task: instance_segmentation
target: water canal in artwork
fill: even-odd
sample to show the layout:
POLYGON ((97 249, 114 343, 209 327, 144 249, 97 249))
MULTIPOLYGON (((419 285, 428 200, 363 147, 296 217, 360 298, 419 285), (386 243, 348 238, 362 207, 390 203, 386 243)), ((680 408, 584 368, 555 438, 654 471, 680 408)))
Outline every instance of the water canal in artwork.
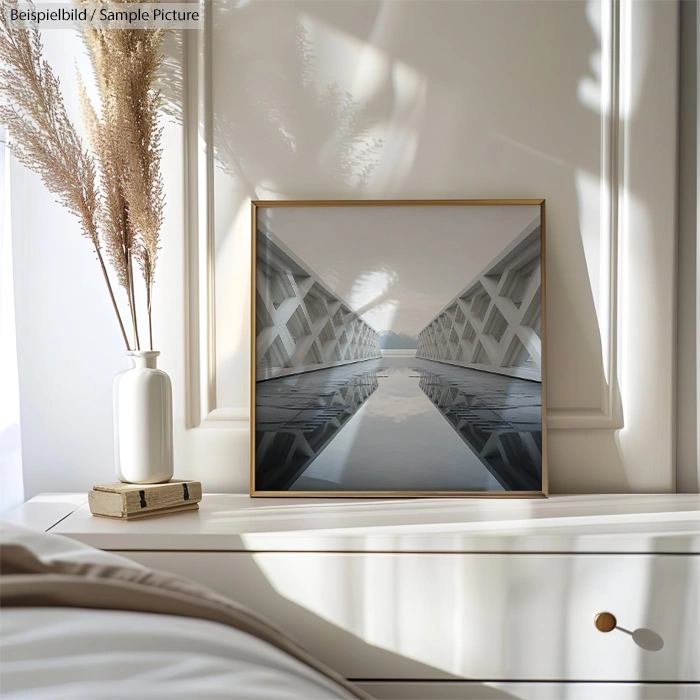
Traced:
POLYGON ((381 358, 258 382, 256 388, 256 490, 306 491, 480 491, 541 490, 541 384, 415 357, 415 350, 383 350, 381 358))

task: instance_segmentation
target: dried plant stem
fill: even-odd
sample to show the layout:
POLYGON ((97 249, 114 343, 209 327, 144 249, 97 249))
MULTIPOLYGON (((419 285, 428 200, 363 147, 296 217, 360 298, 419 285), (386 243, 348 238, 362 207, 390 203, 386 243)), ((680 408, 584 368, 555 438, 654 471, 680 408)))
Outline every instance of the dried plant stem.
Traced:
POLYGON ((100 249, 95 248, 101 268, 115 312, 116 314, 127 351, 131 349, 125 329, 113 291, 113 289, 108 274, 100 249))
POLYGON ((21 23, 12 23, 9 19, 9 8, 17 3, 3 1, 0 7, 0 97, 0 120, 7 125, 12 141, 12 149, 18 161, 39 174, 49 191, 57 195, 61 203, 80 220, 83 233, 91 242, 96 252, 127 349, 129 345, 101 252, 98 218, 99 204, 94 159, 84 150, 81 140, 67 115, 58 79, 41 55, 43 49, 37 25, 26 28, 21 23))
MULTIPOLYGON (((161 157, 160 94, 154 83, 162 61, 163 30, 123 30, 83 29, 83 35, 91 60, 101 105, 95 110, 80 79, 81 107, 93 153, 86 149, 66 111, 59 80, 42 56, 43 48, 38 26, 9 22, 9 10, 17 6, 17 0, 0 0, 0 121, 7 125, 16 159, 40 175, 48 189, 80 220, 82 231, 94 247, 127 350, 132 350, 104 257, 112 267, 116 283, 124 289, 131 316, 134 349, 140 350, 135 287, 135 264, 139 268, 145 282, 149 344, 153 350, 152 300, 154 275, 160 243, 164 201, 161 157)), ((116 0, 128 4, 137 0, 116 0)))
POLYGON ((147 304, 148 325, 149 335, 149 342, 150 350, 153 350, 153 330, 152 325, 151 302, 151 284, 146 284, 147 304))
POLYGON ((137 315, 136 310, 133 268, 131 252, 128 252, 128 269, 129 285, 128 292, 134 336, 135 349, 140 351, 140 341, 139 337, 137 315))

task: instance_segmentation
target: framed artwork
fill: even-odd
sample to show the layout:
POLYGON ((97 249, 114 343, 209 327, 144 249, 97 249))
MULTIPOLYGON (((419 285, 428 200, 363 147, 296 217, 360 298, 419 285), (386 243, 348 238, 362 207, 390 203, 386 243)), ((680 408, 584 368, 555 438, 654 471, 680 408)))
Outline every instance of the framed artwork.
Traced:
POLYGON ((545 400, 545 201, 529 200, 342 201, 256 201, 252 202, 251 496, 411 497, 446 496, 535 497, 547 494, 545 400))

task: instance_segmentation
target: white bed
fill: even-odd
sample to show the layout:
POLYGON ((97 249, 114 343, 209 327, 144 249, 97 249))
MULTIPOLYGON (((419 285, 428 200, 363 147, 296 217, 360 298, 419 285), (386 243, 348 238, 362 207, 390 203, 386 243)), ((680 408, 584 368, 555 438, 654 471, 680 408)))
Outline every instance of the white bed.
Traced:
MULTIPOLYGON (((3 698, 72 699, 207 699, 346 698, 365 697, 362 693, 313 661, 306 663, 283 649, 248 632, 220 622, 170 614, 78 607, 30 605, 16 601, 3 608, 0 617, 0 686, 3 698)), ((133 569, 136 565, 115 555, 98 551, 68 539, 2 524, 0 530, 1 545, 6 553, 11 545, 21 546, 49 567, 77 564, 133 569)), ((7 589, 9 576, 4 568, 2 588, 7 589)))

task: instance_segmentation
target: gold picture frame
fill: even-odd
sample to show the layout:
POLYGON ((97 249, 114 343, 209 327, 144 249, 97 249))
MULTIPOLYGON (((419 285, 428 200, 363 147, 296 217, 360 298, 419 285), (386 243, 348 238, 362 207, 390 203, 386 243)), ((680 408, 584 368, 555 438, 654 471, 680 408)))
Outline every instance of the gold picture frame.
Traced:
POLYGON ((250 493, 251 497, 398 498, 446 498, 467 497, 490 498, 529 498, 546 497, 548 493, 546 403, 547 374, 546 369, 546 232, 545 199, 447 199, 443 200, 306 200, 278 201, 252 200, 251 205, 251 336, 250 355, 251 359, 250 422, 250 493), (539 330, 541 345, 541 488, 528 490, 483 491, 479 490, 324 490, 282 490, 256 488, 256 437, 257 413, 256 390, 258 381, 257 340, 257 292, 258 230, 260 210, 279 208, 390 207, 493 207, 534 206, 539 207, 540 279, 541 326, 539 330))

